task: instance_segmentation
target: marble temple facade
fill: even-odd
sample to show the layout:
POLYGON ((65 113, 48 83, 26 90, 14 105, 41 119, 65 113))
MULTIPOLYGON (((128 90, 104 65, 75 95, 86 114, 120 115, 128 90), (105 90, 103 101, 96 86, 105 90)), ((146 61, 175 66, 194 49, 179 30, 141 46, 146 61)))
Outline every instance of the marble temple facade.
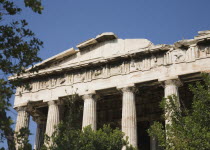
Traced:
MULTIPOLYGON (((37 128, 35 145, 35 149, 39 150, 44 141, 44 134, 52 135, 55 125, 57 125, 64 115, 60 109, 64 104, 63 98, 76 94, 82 99, 84 103, 81 129, 87 125, 91 125, 92 129, 96 130, 104 124, 110 124, 114 127, 119 127, 129 138, 129 143, 140 149, 145 149, 158 150, 157 143, 155 139, 147 135, 146 131, 153 121, 161 121, 166 124, 170 123, 170 117, 165 120, 161 120, 162 111, 158 106, 163 97, 173 94, 177 95, 179 100, 189 105, 192 95, 186 86, 201 79, 201 72, 210 72, 210 31, 201 31, 192 39, 179 41, 171 45, 162 44, 156 45, 146 39, 120 39, 113 33, 103 33, 78 45, 76 49, 72 48, 43 61, 35 66, 40 71, 36 72, 29 72, 31 68, 27 69, 25 73, 19 77, 23 79, 26 83, 30 85, 30 89, 19 87, 16 90, 14 106, 18 113, 16 125, 16 131, 23 127, 29 127, 29 117, 30 115, 37 124, 37 128)), ((18 78, 14 75, 9 78, 9 80, 14 80, 18 78)))

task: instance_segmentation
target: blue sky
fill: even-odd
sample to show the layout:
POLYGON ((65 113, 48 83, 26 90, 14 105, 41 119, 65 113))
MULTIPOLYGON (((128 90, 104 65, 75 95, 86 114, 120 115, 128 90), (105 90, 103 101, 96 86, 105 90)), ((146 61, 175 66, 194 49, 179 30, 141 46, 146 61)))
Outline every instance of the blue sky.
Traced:
MULTIPOLYGON (((130 38, 145 38, 156 44, 172 44, 179 40, 192 38, 197 35, 197 31, 206 30, 210 30, 210 22, 209 18, 210 10, 210 0, 102 0, 87 0, 89 1, 81 0, 53 0, 51 1, 43 0, 44 10, 42 15, 32 13, 30 9, 25 9, 21 15, 24 18, 29 22, 30 27, 44 43, 44 48, 40 51, 39 55, 43 60, 72 47, 76 47, 76 45, 103 32, 114 32, 118 37, 123 39, 130 38)), ((32 133, 35 134, 36 125, 32 121, 31 128, 32 133)), ((34 139, 34 135, 29 138, 33 144, 34 139)), ((18 5, 22 5, 22 2, 18 0, 18 5)))
POLYGON ((44 10, 42 15, 34 14, 28 9, 24 11, 22 16, 27 19, 32 29, 40 39, 44 41, 44 47, 40 52, 40 56, 44 59, 63 51, 71 47, 76 47, 76 45, 103 32, 113 32, 118 35, 119 38, 146 38, 156 44, 170 44, 182 39, 193 38, 199 30, 208 30, 210 26, 209 16, 210 4, 210 0, 128 0, 87 0, 89 1, 81 0, 64 0, 60 1, 56 0, 51 1, 43 0, 44 10))

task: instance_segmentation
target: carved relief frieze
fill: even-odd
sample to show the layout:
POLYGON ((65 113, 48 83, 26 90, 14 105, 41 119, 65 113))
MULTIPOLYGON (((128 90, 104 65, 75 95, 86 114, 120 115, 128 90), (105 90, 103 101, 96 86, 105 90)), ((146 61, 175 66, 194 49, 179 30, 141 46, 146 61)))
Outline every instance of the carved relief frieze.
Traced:
POLYGON ((173 50, 167 51, 165 55, 164 56, 164 65, 168 65, 176 63, 180 63, 185 61, 186 53, 186 51, 181 49, 177 49, 173 50))
POLYGON ((156 55, 152 55, 151 57, 151 61, 150 65, 151 63, 151 68, 155 68, 154 67, 158 66, 158 62, 157 64, 158 60, 158 59, 156 55))
POLYGON ((83 81, 88 82, 92 80, 92 72, 89 68, 87 71, 86 69, 85 76, 85 80, 83 81))
POLYGON ((66 77, 63 75, 59 76, 55 76, 49 77, 42 79, 41 79, 38 81, 36 81, 32 82, 34 92, 35 91, 43 89, 46 89, 53 88, 57 86, 64 85, 66 82, 66 77))
POLYGON ((149 56, 136 58, 135 60, 131 60, 130 65, 130 72, 137 71, 145 71, 155 67, 159 65, 162 65, 162 62, 161 64, 162 60, 161 62, 156 55, 151 55, 149 56))
POLYGON ((135 60, 136 59, 131 59, 129 66, 130 64, 129 69, 130 73, 131 72, 135 71, 139 69, 139 61, 135 60))
POLYGON ((200 50, 199 51, 199 57, 202 58, 210 57, 210 46, 202 45, 200 46, 199 47, 200 50))
POLYGON ((186 61, 185 60, 185 51, 180 49, 175 49, 177 50, 174 50, 170 53, 173 53, 170 55, 172 55, 171 59, 172 63, 178 63, 186 61))
POLYGON ((156 54, 157 61, 156 62, 156 66, 160 66, 164 64, 164 59, 163 54, 156 54))
POLYGON ((118 64, 111 64, 109 67, 109 76, 113 76, 122 74, 122 65, 123 67, 122 63, 118 64))
POLYGON ((51 87, 55 87, 57 84, 57 79, 56 78, 52 78, 51 81, 51 87))
POLYGON ((199 58, 198 53, 199 55, 198 47, 195 45, 193 45, 189 47, 186 52, 186 60, 185 58, 186 62, 188 62, 195 61, 197 57, 198 58, 199 58))
POLYGON ((51 84, 49 79, 47 78, 48 79, 43 79, 40 81, 39 82, 39 89, 46 89, 50 87, 50 83, 51 84))
POLYGON ((164 56, 164 65, 168 65, 176 63, 189 62, 195 61, 197 59, 203 58, 210 57, 210 46, 197 46, 196 44, 192 44, 194 45, 190 45, 187 49, 178 49, 167 51, 164 56))
POLYGON ((171 51, 167 51, 165 55, 164 56, 164 65, 172 64, 172 56, 171 51))
POLYGON ((64 85, 66 81, 66 80, 65 76, 61 76, 57 78, 58 82, 57 81, 57 86, 64 85))
POLYGON ((145 71, 143 70, 149 70, 151 67, 151 60, 148 56, 142 60, 141 66, 141 70, 145 71))
POLYGON ((130 71, 130 62, 128 61, 124 61, 122 64, 122 74, 128 74, 130 71))
POLYGON ((91 72, 91 76, 92 78, 90 79, 95 79, 104 78, 102 77, 106 76, 106 69, 103 65, 103 67, 101 66, 102 67, 98 67, 94 69, 93 68, 91 72))
POLYGON ((82 70, 78 72, 74 72, 73 75, 73 82, 75 83, 84 82, 85 80, 86 74, 85 70, 82 70))
POLYGON ((67 84, 72 85, 74 82, 74 77, 72 73, 68 73, 66 76, 67 84))
POLYGON ((209 44, 199 45, 199 46, 195 44, 193 45, 188 49, 191 59, 191 61, 195 61, 196 59, 200 59, 210 57, 210 46, 209 44))
POLYGON ((36 91, 39 90, 39 82, 38 81, 34 81, 30 84, 32 84, 32 91, 36 91))

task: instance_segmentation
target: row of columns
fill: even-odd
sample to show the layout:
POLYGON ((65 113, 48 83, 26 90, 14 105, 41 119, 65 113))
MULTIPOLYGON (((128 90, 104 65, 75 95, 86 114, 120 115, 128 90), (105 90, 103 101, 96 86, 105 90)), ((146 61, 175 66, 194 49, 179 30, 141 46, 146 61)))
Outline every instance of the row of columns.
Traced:
MULTIPOLYGON (((122 130, 125 134, 125 136, 128 136, 128 142, 135 147, 137 147, 137 118, 136 114, 135 95, 135 87, 133 86, 126 86, 128 87, 123 87, 119 89, 123 92, 122 97, 122 130)), ((96 100, 93 93, 89 94, 83 95, 84 103, 83 116, 83 120, 82 127, 86 126, 91 125, 92 129, 95 130, 97 129, 97 124, 96 115, 97 109, 96 104, 96 100)), ((55 127, 59 122, 59 107, 56 101, 51 101, 49 102, 48 103, 49 107, 46 127, 46 131, 45 133, 50 137, 55 130, 54 126, 55 127)), ((165 80, 164 89, 165 97, 167 97, 174 94, 178 97, 179 96, 178 91, 178 87, 181 85, 178 79, 171 79, 166 81, 165 80)), ((20 131, 18 130, 23 127, 28 127, 28 121, 29 116, 25 109, 22 109, 18 110, 18 116, 16 126, 16 131, 20 131)), ((39 150, 41 145, 43 144, 43 134, 44 129, 42 125, 38 124, 37 128, 37 132, 35 146, 35 150, 39 150)), ((168 124, 170 123, 170 117, 166 119, 165 123, 168 124)), ((155 148, 152 148, 152 150, 155 150, 155 148)), ((152 146, 150 147, 154 147, 156 146, 152 146)))

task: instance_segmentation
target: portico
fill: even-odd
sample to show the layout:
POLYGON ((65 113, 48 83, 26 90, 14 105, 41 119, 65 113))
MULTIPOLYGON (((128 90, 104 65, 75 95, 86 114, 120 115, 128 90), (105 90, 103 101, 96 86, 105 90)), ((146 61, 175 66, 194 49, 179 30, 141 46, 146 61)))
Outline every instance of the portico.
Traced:
MULTIPOLYGON (((37 131, 35 149, 38 150, 43 143, 43 132, 50 136, 54 130, 54 126, 58 124, 64 114, 60 111, 63 104, 62 99, 75 94, 79 95, 84 102, 82 124, 81 129, 87 125, 91 125, 92 129, 96 130, 104 124, 111 124, 112 127, 119 127, 129 138, 129 143, 140 149, 145 149, 158 150, 155 139, 147 135, 146 131, 151 123, 158 120, 166 124, 170 124, 170 114, 168 120, 162 120, 161 115, 163 113, 159 107, 159 103, 165 95, 165 97, 175 93, 179 98, 177 104, 181 106, 179 102, 181 100, 188 105, 189 104, 190 94, 187 85, 196 81, 201 80, 201 73, 210 70, 210 34, 201 32, 194 39, 178 41, 172 45, 156 45, 145 39, 118 39, 116 35, 112 33, 104 33, 96 37, 77 45, 77 49, 72 48, 46 60, 35 66, 40 70, 36 73, 26 73, 21 76, 32 88, 29 90, 22 87, 17 88, 14 107, 18 109, 18 115, 16 127, 16 132, 22 127, 28 127, 27 119, 30 114, 37 123, 37 131)), ((13 81, 16 77, 14 76, 9 79, 13 81)))

